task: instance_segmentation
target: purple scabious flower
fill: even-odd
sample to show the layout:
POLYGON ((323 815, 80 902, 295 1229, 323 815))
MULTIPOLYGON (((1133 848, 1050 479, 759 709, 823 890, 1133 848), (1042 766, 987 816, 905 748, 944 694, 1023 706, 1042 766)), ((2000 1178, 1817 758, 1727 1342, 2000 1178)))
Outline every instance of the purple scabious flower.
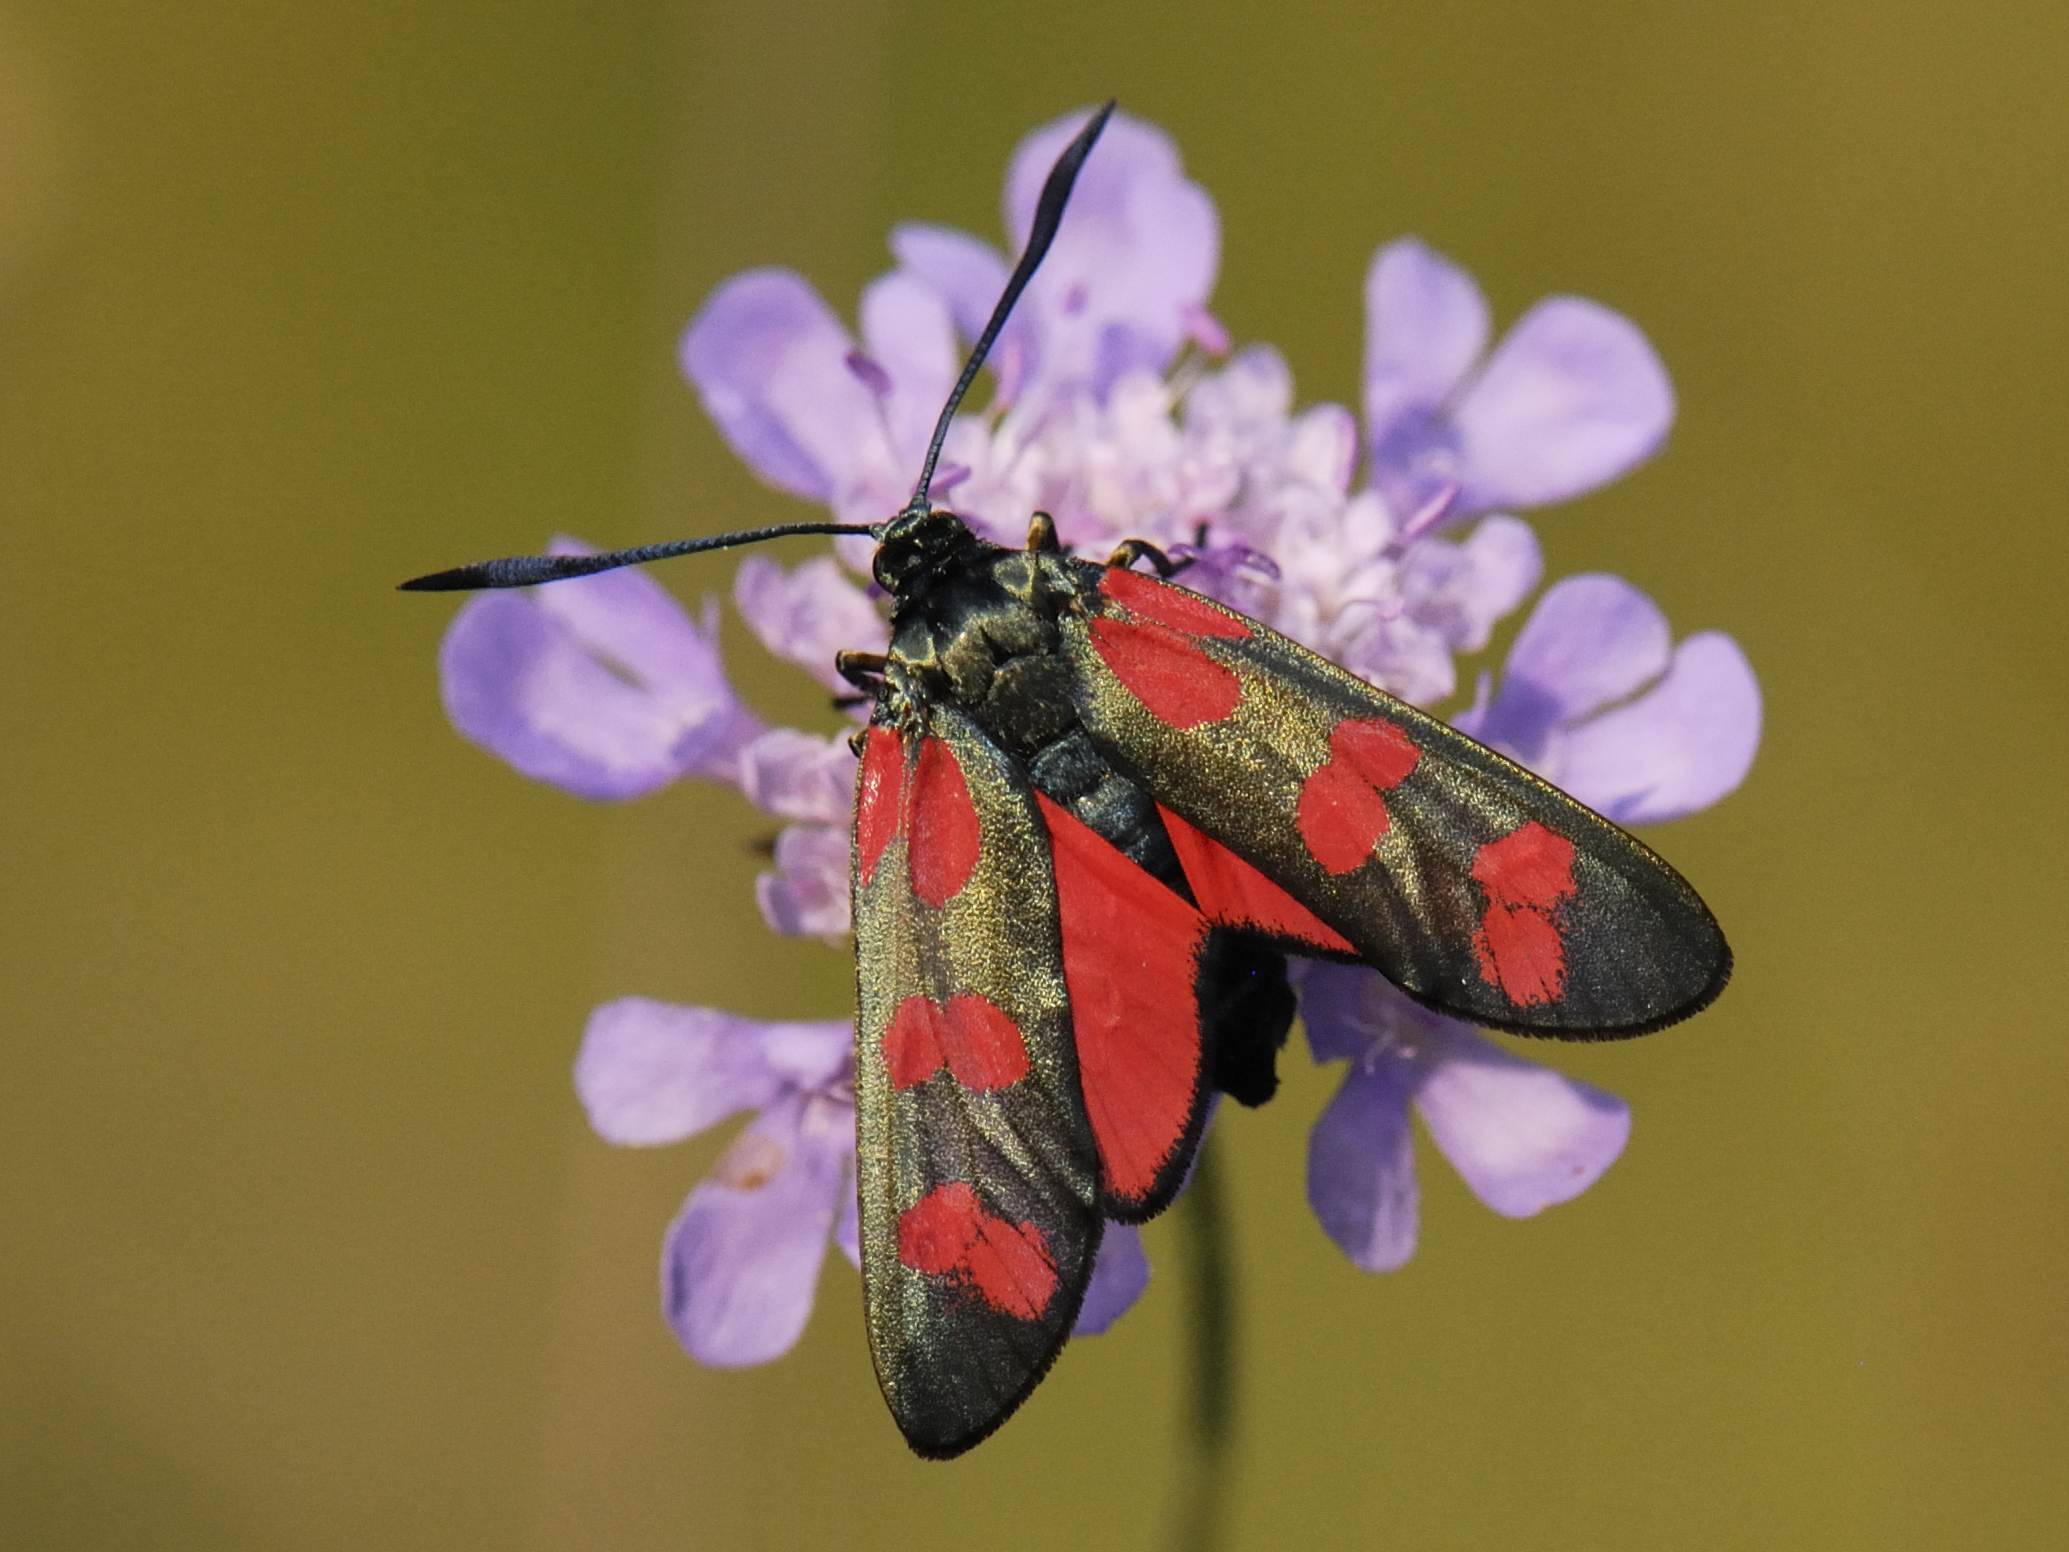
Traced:
MULTIPOLYGON (((1216 211, 1160 130, 1117 115, 1079 182, 1067 222, 994 353, 992 401, 954 421, 934 491, 983 534, 1016 545, 1038 509, 1083 553, 1143 537, 1190 561, 1186 579, 1404 699, 1427 707, 1458 689, 1458 665, 1537 589, 1543 565, 1533 529, 1512 511, 1558 502, 1619 476, 1658 448, 1673 417, 1668 378, 1636 325, 1594 303, 1558 297, 1532 307, 1489 355, 1487 307, 1468 276, 1412 239, 1381 248, 1366 278, 1367 348, 1362 416, 1335 404, 1299 406, 1288 364, 1269 346, 1234 350, 1207 308, 1220 252, 1216 211)), ((682 777, 725 782, 783 824, 755 900, 773 931, 840 943, 847 937, 854 758, 841 735, 767 726, 732 691, 716 652, 715 604, 692 617, 651 577, 629 571, 470 601, 453 622, 440 659, 446 706, 460 731, 525 774, 593 799, 634 798, 682 777)), ((829 1243, 856 1262, 851 1032, 847 1022, 772 1023, 628 997, 596 1010, 577 1058, 576 1085, 598 1134, 620 1145, 668 1144, 739 1114, 750 1118, 670 1228, 663 1257, 664 1310, 687 1351, 710 1364, 757 1363, 786 1351, 804 1328, 829 1243)), ((938 407, 1007 273, 1006 251, 951 229, 906 224, 891 235, 895 267, 863 290, 856 332, 794 272, 763 268, 725 282, 687 327, 680 356, 686 376, 735 452, 769 484, 862 523, 903 505, 938 407)), ((1360 1267, 1384 1271, 1412 1255, 1419 1232, 1410 1115, 1489 1207, 1521 1217, 1581 1193, 1619 1156, 1630 1126, 1623 1103, 1412 1003, 1371 970, 1306 964, 1297 977, 1313 1057, 1348 1065, 1310 1140, 1309 1197, 1322 1227, 1360 1267)), ((1707 807, 1742 780, 1759 739, 1759 689, 1736 645, 1712 632, 1674 643, 1658 608, 1625 581, 1584 575, 1551 586, 1458 723, 1623 823, 1650 823, 1707 807)), ((839 691, 834 652, 883 647, 888 623, 866 577, 868 542, 845 540, 797 566, 756 554, 738 567, 732 603, 764 647, 839 691)), ((1102 1331, 1141 1295, 1149 1274, 1135 1230, 1109 1224, 1077 1331, 1102 1331)), ((1024 239, 1041 178, 1079 116, 1038 129, 1013 154, 1004 196, 1007 243, 1024 239)))

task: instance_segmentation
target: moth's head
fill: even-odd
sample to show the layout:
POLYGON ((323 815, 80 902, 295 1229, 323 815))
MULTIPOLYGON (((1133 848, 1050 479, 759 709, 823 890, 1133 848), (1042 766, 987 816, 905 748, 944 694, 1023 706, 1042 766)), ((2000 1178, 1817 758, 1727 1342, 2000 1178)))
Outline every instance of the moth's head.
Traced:
POLYGON ((909 508, 889 520, 882 529, 872 569, 877 582, 893 595, 910 594, 929 574, 958 557, 977 540, 961 519, 945 509, 931 507, 924 509, 909 508))

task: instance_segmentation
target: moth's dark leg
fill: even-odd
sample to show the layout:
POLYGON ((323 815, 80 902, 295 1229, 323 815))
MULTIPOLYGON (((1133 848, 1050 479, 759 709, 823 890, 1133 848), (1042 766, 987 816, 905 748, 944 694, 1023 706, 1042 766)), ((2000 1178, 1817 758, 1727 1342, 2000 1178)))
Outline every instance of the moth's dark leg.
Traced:
POLYGON ((1160 577, 1169 577, 1179 569, 1164 551, 1146 541, 1131 538, 1124 541, 1114 549, 1106 561, 1109 567, 1129 568, 1139 559, 1148 559, 1160 577))
POLYGON ((1028 531, 1026 548, 1031 552, 1060 552, 1061 547, 1057 537, 1053 517, 1046 512, 1038 511, 1032 515, 1028 531))
MULTIPOLYGON (((835 666, 838 674, 863 693, 834 697, 832 703, 835 709, 844 711, 873 702, 881 691, 883 683, 882 675, 888 664, 887 656, 879 653, 841 650, 835 657, 835 666)), ((851 750, 859 756, 866 729, 857 729, 848 739, 851 750)))
POLYGON ((836 654, 835 665, 837 673, 851 684, 864 691, 874 692, 888 663, 887 657, 879 653, 852 651, 841 651, 836 654))
POLYGON ((859 758, 862 754, 869 729, 865 727, 858 727, 849 734, 846 741, 852 753, 859 758))

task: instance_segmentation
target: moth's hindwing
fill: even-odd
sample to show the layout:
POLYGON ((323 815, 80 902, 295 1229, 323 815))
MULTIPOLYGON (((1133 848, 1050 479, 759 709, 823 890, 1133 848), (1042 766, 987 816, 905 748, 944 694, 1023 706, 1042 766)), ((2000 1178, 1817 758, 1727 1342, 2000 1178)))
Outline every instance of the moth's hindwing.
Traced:
POLYGON ((1100 1238, 1098 1162, 1072 1042, 1055 885, 1046 830, 1024 773, 962 712, 932 705, 919 732, 870 727, 859 772, 852 884, 859 982, 856 1067, 860 1225, 866 1320, 876 1371, 892 1412, 915 1451, 942 1458, 966 1450, 997 1428, 1040 1379, 1071 1332, 1100 1238))
POLYGON ((1096 746, 1181 822, 1169 826, 1189 881, 1210 917, 1257 927, 1299 951, 1362 959, 1423 1003, 1480 1024, 1527 1033, 1589 1038, 1638 1034, 1682 1019, 1713 1000, 1729 976, 1730 952, 1707 906, 1671 867, 1629 834, 1504 757, 1361 681, 1252 619, 1144 574, 1077 563, 1082 611, 1064 615, 1064 649, 1075 665, 1079 716, 1096 746))
POLYGON ((1049 835, 1058 896, 1064 962, 1082 1090, 1098 1151, 1102 1213, 1121 1221, 1141 1222, 1166 1207, 1182 1184, 1205 1119, 1212 1060, 1199 998, 1199 980, 1212 926, 1201 911, 1056 802, 1037 799, 1049 835))

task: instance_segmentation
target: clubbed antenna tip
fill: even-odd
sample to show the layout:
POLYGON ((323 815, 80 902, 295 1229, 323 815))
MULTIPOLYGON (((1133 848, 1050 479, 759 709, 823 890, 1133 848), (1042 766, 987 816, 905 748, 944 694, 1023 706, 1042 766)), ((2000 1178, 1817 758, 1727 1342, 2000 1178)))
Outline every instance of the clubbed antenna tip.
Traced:
POLYGON ((575 578, 677 556, 761 542, 790 535, 878 535, 876 525, 829 523, 800 523, 643 546, 606 553, 509 557, 471 564, 417 577, 400 583, 397 590, 434 592, 516 588, 575 578))
POLYGON ((916 513, 927 511, 932 479, 945 437, 956 411, 981 368, 1018 299, 1050 249, 1080 169, 1116 107, 1116 100, 1109 99, 1071 141, 1052 166, 1039 197, 1027 244, 987 324, 979 336, 937 421, 920 477, 906 511, 916 513))

